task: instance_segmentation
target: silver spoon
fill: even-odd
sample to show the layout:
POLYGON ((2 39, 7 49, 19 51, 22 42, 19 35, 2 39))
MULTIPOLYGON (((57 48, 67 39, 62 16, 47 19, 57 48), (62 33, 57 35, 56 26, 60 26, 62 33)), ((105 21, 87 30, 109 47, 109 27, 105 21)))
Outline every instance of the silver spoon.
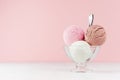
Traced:
POLYGON ((95 15, 91 14, 89 16, 89 28, 92 24, 93 25, 94 16, 95 15))

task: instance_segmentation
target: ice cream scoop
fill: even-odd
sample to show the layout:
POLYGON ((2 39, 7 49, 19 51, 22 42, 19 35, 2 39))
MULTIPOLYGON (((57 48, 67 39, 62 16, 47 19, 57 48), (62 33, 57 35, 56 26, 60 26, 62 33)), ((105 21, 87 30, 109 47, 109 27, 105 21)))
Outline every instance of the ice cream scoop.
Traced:
POLYGON ((77 41, 84 40, 84 32, 79 26, 73 25, 71 26, 66 29, 65 30, 63 34, 63 39, 66 45, 70 45, 74 42, 77 41))
POLYGON ((77 41, 73 43, 72 43, 70 47, 69 46, 69 51, 70 55, 74 62, 75 61, 77 63, 83 63, 87 61, 92 55, 93 54, 91 50, 90 46, 87 42, 83 41, 77 41))
POLYGON ((86 38, 85 36, 86 43, 87 42, 92 46, 99 46, 103 44, 105 42, 106 38, 106 33, 103 27, 99 25, 90 25, 92 26, 88 27, 86 34, 86 38))

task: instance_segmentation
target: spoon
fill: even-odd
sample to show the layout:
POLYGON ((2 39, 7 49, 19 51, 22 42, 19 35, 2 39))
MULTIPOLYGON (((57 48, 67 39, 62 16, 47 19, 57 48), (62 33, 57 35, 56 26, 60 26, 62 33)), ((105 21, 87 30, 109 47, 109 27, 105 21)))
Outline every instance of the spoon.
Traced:
POLYGON ((95 14, 90 14, 89 17, 89 28, 92 24, 93 26, 94 15, 95 14))

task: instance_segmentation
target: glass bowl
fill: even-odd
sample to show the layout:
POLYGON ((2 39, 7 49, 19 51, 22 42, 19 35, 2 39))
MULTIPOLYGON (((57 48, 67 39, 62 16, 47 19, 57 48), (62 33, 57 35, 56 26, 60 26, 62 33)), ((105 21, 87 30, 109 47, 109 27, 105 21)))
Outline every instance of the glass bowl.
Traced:
MULTIPOLYGON (((73 62, 75 62, 75 69, 71 70, 77 72, 82 72, 93 71, 87 68, 88 63, 89 63, 95 58, 98 53, 100 49, 100 46, 92 46, 90 47, 93 54, 92 55, 92 56, 87 59, 86 60, 86 61, 82 63, 80 62, 78 62, 80 63, 74 61, 73 57, 72 57, 70 52, 69 51, 69 46, 65 46, 64 48, 67 55, 73 62)), ((78 54, 79 54, 79 53, 78 52, 78 54)))

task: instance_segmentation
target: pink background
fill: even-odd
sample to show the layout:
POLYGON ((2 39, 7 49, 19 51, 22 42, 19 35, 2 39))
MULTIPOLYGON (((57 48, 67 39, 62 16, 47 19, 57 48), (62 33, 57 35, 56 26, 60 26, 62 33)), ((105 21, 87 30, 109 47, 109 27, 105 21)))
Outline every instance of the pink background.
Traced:
POLYGON ((107 34, 107 40, 105 44, 102 47, 100 52, 96 58, 95 61, 100 62, 120 62, 120 36, 119 38, 120 32, 120 1, 118 0, 0 0, 0 62, 52 62, 68 62, 70 61, 63 50, 64 44, 62 36, 63 34, 63 30, 67 27, 71 25, 77 25, 81 26, 85 31, 88 26, 88 16, 92 11, 95 15, 95 19, 94 24, 99 24, 105 27, 107 34))

